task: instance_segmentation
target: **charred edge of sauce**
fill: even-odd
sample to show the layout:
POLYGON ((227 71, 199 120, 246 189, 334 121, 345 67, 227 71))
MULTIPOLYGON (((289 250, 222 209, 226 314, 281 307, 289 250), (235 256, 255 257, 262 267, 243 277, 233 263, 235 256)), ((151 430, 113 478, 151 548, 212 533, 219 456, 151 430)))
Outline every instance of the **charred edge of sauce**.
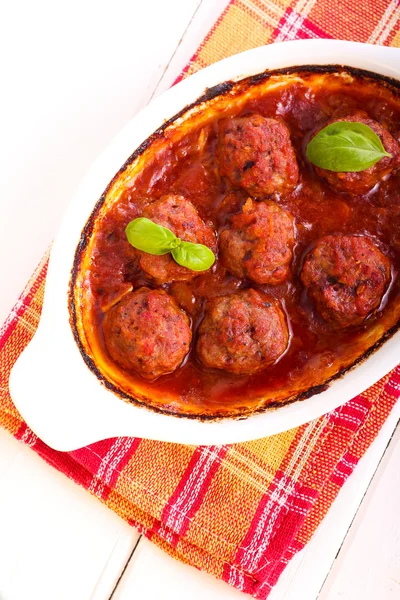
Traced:
POLYGON ((400 81, 390 77, 359 68, 336 64, 330 65, 308 65, 293 67, 288 67, 264 72, 239 81, 238 84, 245 83, 251 85, 262 83, 271 76, 282 75, 292 75, 298 73, 301 75, 308 75, 318 73, 349 73, 350 75, 365 79, 376 81, 382 84, 385 88, 389 88, 396 96, 400 96, 400 81))
POLYGON ((218 420, 223 418, 244 419, 254 414, 266 412, 297 401, 301 401, 326 390, 331 382, 342 377, 365 360, 377 350, 400 329, 400 321, 390 329, 368 350, 350 365, 340 371, 324 382, 292 397, 277 401, 243 413, 216 413, 212 415, 199 413, 193 414, 176 413, 153 404, 151 398, 140 401, 129 394, 123 391, 106 379, 98 369, 95 362, 87 353, 81 340, 76 322, 77 306, 76 308, 74 289, 80 266, 82 255, 92 234, 95 221, 110 189, 120 176, 136 158, 145 152, 155 140, 163 137, 165 129, 190 110, 198 105, 229 93, 235 88, 239 91, 263 82, 273 76, 296 74, 303 76, 318 73, 346 73, 367 80, 377 81, 385 87, 390 89, 395 95, 400 97, 400 81, 396 79, 366 70, 344 65, 334 64, 330 65, 313 65, 295 66, 266 71, 237 81, 227 81, 209 88, 194 102, 186 106, 172 117, 166 121, 135 149, 112 179, 95 205, 82 231, 75 253, 70 277, 68 297, 69 313, 69 320, 73 335, 85 363, 103 385, 121 398, 139 407, 145 408, 161 414, 166 414, 181 418, 197 419, 204 421, 218 420))
POLYGON ((205 101, 208 101, 220 95, 224 95, 233 89, 236 84, 232 81, 227 81, 221 84, 218 84, 210 88, 206 88, 205 93, 196 100, 195 104, 201 103, 205 101))

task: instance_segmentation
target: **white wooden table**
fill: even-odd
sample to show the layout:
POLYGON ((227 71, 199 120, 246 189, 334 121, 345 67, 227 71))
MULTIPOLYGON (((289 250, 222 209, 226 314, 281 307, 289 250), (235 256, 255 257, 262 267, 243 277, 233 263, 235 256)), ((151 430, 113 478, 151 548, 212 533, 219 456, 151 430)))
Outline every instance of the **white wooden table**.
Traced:
MULTIPOLYGON (((228 0, 92 0, 70 0, 66 2, 17 0, 2 7, 0 45, 3 84, 0 99, 0 282, 0 321, 3 321, 58 227, 63 210, 88 166, 129 118, 157 94, 169 87, 226 5, 228 0)), ((43 462, 36 454, 0 429, 0 600, 121 600, 137 598, 173 600, 239 598, 244 596, 211 577, 174 561, 135 532, 130 526, 82 489, 43 462)), ((340 493, 334 505, 309 545, 291 562, 271 596, 271 600, 393 600, 400 597, 400 433, 398 404, 378 437, 340 493)))

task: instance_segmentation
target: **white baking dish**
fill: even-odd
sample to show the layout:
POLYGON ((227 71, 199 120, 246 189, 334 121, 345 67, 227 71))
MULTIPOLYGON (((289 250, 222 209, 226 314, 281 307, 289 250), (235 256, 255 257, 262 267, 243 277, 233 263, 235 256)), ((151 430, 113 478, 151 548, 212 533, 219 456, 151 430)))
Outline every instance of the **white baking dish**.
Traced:
POLYGON ((295 427, 334 409, 370 386, 398 364, 400 357, 400 330, 364 362, 333 383, 327 390, 304 401, 295 403, 241 420, 200 421, 161 414, 125 402, 104 387, 86 365, 74 340, 69 322, 68 301, 68 287, 75 251, 82 230, 97 200, 126 159, 150 134, 185 106, 196 100, 207 88, 227 80, 236 80, 270 69, 292 66, 341 64, 359 68, 400 79, 400 50, 349 42, 326 40, 305 40, 271 45, 248 51, 217 63, 188 78, 156 99, 130 121, 90 169, 71 202, 53 246, 48 275, 42 316, 37 333, 17 361, 11 373, 10 386, 12 398, 27 423, 44 442, 58 450, 71 450, 105 438, 124 435, 191 444, 218 444, 243 441, 270 435, 295 427))

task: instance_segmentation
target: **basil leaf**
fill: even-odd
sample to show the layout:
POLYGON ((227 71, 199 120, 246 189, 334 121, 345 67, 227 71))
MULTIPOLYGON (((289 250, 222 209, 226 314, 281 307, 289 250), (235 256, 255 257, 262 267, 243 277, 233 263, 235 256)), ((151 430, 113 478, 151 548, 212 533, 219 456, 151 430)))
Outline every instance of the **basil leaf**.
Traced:
POLYGON ((195 271, 203 271, 208 269, 215 263, 215 256, 211 249, 204 245, 181 241, 179 246, 171 250, 171 253, 175 261, 180 265, 195 271))
POLYGON ((354 122, 341 121, 331 124, 322 129, 307 145, 306 154, 309 160, 318 167, 335 172, 360 172, 372 166, 385 156, 392 157, 385 149, 378 135, 368 126, 362 123, 354 122))
POLYGON ((131 221, 126 227, 125 232, 129 242, 135 248, 153 255, 162 255, 168 253, 173 248, 180 244, 180 240, 169 229, 155 223, 149 219, 145 218, 138 218, 131 221))
POLYGON ((149 219, 145 218, 138 218, 133 220, 127 225, 125 230, 128 240, 132 246, 140 250, 153 255, 162 255, 171 252, 174 259, 178 264, 194 271, 204 271, 211 267, 215 260, 214 253, 206 246, 183 241, 177 237, 171 230, 155 223, 149 219))

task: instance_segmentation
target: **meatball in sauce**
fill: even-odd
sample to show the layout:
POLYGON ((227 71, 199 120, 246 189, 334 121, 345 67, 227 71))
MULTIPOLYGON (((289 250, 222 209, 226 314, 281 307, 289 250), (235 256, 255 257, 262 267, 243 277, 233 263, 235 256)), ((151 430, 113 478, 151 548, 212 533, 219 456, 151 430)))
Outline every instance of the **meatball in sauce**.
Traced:
POLYGON ((366 112, 359 110, 347 114, 339 118, 331 118, 323 127, 336 123, 344 121, 364 124, 370 127, 379 137, 386 151, 392 155, 392 157, 384 157, 368 169, 357 172, 349 172, 339 173, 316 167, 315 168, 316 173, 325 180, 334 192, 343 192, 352 195, 361 195, 366 193, 373 189, 377 183, 389 175, 396 169, 400 169, 400 147, 397 141, 386 128, 376 121, 370 118, 366 112))
MULTIPOLYGON (((206 223, 202 220, 193 204, 182 196, 169 194, 153 202, 145 208, 142 216, 148 218, 156 223, 169 229, 178 237, 187 242, 203 244, 209 247, 215 252, 217 247, 217 241, 212 225, 206 223)), ((170 254, 155 256, 138 250, 140 267, 158 283, 165 283, 173 281, 183 281, 193 279, 198 273, 177 264, 170 254)))
POLYGON ((153 379, 172 372, 180 366, 188 352, 192 335, 187 315, 180 309, 172 298, 165 292, 161 290, 153 290, 143 287, 123 297, 121 301, 106 312, 103 323, 103 330, 106 347, 113 360, 123 368, 137 371, 144 378, 153 379))
POLYGON ((294 188, 297 183, 299 175, 297 161, 291 141, 289 129, 283 121, 256 115, 225 119, 219 122, 218 154, 220 174, 226 176, 233 186, 240 187, 255 197, 262 197, 269 196, 275 193, 284 193, 294 188))
POLYGON ((379 307, 390 282, 391 272, 390 260, 385 256, 369 237, 360 235, 331 235, 318 240, 313 250, 307 255, 301 275, 302 281, 316 305, 322 317, 340 327, 345 327, 359 325, 375 310, 379 307))
POLYGON ((198 357, 206 367, 220 369, 239 375, 251 374, 261 371, 279 359, 288 347, 289 333, 284 312, 276 300, 254 290, 250 289, 211 300, 206 307, 206 315, 199 328, 199 336, 196 349, 198 357))
POLYGON ((283 282, 290 276, 290 266, 293 254, 294 238, 294 219, 288 212, 283 210, 275 202, 256 202, 249 198, 244 205, 241 212, 232 216, 228 228, 220 233, 220 258, 222 263, 231 273, 240 278, 247 278, 259 284, 266 284, 275 285, 283 282))

